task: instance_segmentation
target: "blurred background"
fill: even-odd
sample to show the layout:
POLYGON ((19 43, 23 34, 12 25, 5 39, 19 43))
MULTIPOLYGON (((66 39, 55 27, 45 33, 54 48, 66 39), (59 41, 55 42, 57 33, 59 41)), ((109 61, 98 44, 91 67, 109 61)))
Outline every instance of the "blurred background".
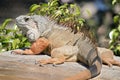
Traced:
MULTIPOLYGON (((80 6, 81 10, 81 15, 85 20, 86 18, 87 23, 88 23, 95 33, 95 35, 97 39, 98 45, 104 47, 108 47, 109 39, 109 33, 111 30, 112 29, 116 27, 113 22, 113 16, 119 12, 120 12, 120 6, 119 4, 114 6, 113 8, 112 1, 113 0, 60 0, 61 5, 62 4, 65 3, 69 3, 69 4, 73 3, 77 3, 80 6)), ((14 20, 17 16, 21 15, 26 14, 29 12, 29 7, 33 4, 40 4, 44 2, 48 2, 48 0, 1 0, 0 5, 0 25, 5 19, 9 18, 13 18, 14 20)))

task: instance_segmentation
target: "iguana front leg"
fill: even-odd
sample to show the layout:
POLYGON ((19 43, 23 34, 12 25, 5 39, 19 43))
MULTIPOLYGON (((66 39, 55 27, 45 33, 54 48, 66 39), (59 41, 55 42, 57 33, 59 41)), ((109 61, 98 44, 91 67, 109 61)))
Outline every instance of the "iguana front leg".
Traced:
POLYGON ((49 43, 48 39, 47 39, 43 37, 41 38, 40 38, 34 42, 32 44, 30 48, 31 49, 19 50, 13 50, 12 52, 16 53, 17 54, 29 54, 33 55, 34 54, 38 54, 42 52, 42 51, 46 49, 49 44, 49 43))
POLYGON ((77 60, 77 56, 76 56, 78 52, 78 50, 77 46, 73 46, 68 45, 64 46, 58 48, 54 48, 51 52, 51 56, 52 58, 44 60, 40 60, 40 62, 39 60, 40 64, 50 64, 48 63, 55 64, 60 64, 65 62, 66 61, 76 61, 77 60))

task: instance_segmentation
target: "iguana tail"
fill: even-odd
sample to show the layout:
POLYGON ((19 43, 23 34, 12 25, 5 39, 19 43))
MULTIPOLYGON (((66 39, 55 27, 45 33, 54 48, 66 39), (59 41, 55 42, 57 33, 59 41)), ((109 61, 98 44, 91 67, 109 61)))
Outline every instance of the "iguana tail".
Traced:
POLYGON ((100 73, 102 65, 102 62, 100 56, 98 54, 96 55, 93 54, 98 53, 97 50, 98 49, 91 49, 87 57, 88 61, 87 61, 89 65, 88 68, 89 66, 88 70, 89 69, 91 74, 91 78, 95 77, 96 76, 100 73))

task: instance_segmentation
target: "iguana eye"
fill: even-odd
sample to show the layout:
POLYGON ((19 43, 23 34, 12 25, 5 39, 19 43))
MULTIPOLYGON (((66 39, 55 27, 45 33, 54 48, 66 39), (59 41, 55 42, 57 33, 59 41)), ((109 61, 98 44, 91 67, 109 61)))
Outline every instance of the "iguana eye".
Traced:
POLYGON ((25 22, 26 22, 30 19, 26 17, 24 18, 25 22))

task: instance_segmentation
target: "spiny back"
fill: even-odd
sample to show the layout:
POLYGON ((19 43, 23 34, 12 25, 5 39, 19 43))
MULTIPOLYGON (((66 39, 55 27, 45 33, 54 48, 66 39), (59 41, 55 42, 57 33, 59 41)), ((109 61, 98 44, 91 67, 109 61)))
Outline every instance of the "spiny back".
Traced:
POLYGON ((78 24, 78 23, 74 21, 70 21, 63 23, 58 23, 49 17, 50 18, 47 17, 51 23, 55 24, 60 27, 65 27, 66 29, 66 27, 70 28, 71 32, 74 32, 74 34, 81 32, 84 33, 85 36, 89 38, 92 42, 93 43, 96 45, 96 40, 94 35, 91 29, 90 30, 90 25, 89 27, 85 21, 84 24, 81 26, 82 25, 76 26, 78 27, 75 26, 73 25, 77 24, 78 24), (79 27, 79 28, 80 29, 76 28, 79 27))
MULTIPOLYGON (((95 41, 95 38, 90 30, 90 27, 85 22, 83 26, 79 26, 80 27, 80 29, 77 29, 78 28, 73 25, 73 24, 71 24, 71 22, 69 22, 64 24, 63 23, 58 23, 54 20, 52 18, 46 16, 41 16, 39 15, 39 16, 38 15, 33 15, 32 17, 33 17, 33 18, 36 22, 38 22, 38 28, 40 24, 40 27, 44 28, 44 26, 47 26, 48 28, 50 28, 50 29, 54 27, 54 28, 58 28, 58 29, 65 29, 65 28, 70 28, 71 32, 74 32, 75 35, 75 34, 80 32, 84 33, 85 36, 88 37, 91 40, 93 44, 94 43, 95 44, 96 41, 95 41), (67 24, 67 25, 66 25, 67 24)), ((77 23, 74 23, 74 24, 77 24, 77 23)))

